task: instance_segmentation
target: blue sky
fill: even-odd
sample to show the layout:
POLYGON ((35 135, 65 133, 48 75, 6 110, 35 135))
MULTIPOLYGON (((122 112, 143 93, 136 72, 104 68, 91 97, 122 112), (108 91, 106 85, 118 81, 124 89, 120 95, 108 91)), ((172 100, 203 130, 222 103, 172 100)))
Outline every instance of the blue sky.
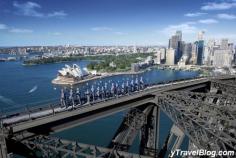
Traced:
POLYGON ((177 30, 183 30, 183 37, 185 41, 192 41, 196 40, 197 32, 203 30, 206 32, 206 38, 221 38, 225 37, 231 39, 231 41, 236 42, 236 0, 144 0, 54 0, 13 0, 0 0, 0 46, 13 46, 36 45, 62 45, 66 44, 91 45, 167 45, 169 36, 177 30))

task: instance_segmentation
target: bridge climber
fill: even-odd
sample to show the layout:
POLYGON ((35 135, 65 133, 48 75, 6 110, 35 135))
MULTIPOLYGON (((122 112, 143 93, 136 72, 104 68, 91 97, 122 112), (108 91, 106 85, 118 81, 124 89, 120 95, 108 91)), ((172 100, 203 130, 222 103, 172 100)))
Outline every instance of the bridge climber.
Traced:
POLYGON ((70 89, 61 89, 61 99, 60 97, 61 106, 67 108, 71 106, 72 107, 85 104, 87 103, 88 104, 96 102, 100 100, 104 100, 125 95, 129 95, 131 93, 137 92, 145 89, 145 85, 143 80, 142 77, 140 79, 136 78, 134 83, 134 80, 131 80, 130 85, 128 81, 127 81, 125 85, 124 81, 120 86, 117 81, 116 83, 112 82, 111 85, 110 91, 109 91, 107 82, 103 85, 99 85, 95 87, 96 86, 92 85, 89 91, 89 89, 82 94, 79 88, 75 88, 77 89, 75 91, 72 86, 70 89))

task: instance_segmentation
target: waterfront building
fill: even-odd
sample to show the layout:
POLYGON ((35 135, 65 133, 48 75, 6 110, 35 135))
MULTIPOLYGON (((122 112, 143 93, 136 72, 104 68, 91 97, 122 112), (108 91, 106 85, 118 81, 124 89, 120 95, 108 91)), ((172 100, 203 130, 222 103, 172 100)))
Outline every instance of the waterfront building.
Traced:
POLYGON ((152 58, 152 56, 148 56, 145 60, 144 62, 149 65, 152 65, 154 61, 152 58))
POLYGON ((172 48, 170 48, 166 50, 166 65, 175 65, 175 58, 176 50, 172 48))
POLYGON ((156 58, 154 59, 154 63, 157 64, 161 64, 161 52, 159 51, 155 54, 156 58))
POLYGON ((189 57, 187 55, 183 55, 179 61, 178 64, 178 66, 183 67, 187 65, 188 63, 189 57))
POLYGON ((161 48, 159 49, 161 56, 161 61, 163 62, 166 58, 166 48, 161 48))
POLYGON ((138 63, 132 63, 131 66, 131 71, 136 72, 138 72, 140 70, 139 65, 138 63))
POLYGON ((63 67, 61 70, 58 70, 59 76, 67 77, 76 78, 81 78, 88 75, 89 74, 87 70, 85 69, 81 69, 77 64, 73 64, 73 65, 71 68, 70 66, 66 64, 64 69, 63 67))

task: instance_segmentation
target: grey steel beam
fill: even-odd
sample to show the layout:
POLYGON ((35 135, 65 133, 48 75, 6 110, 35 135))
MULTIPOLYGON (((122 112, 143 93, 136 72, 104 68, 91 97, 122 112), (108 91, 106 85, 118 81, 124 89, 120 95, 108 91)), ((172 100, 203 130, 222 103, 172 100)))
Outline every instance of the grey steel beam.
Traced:
POLYGON ((236 97, 231 95, 224 94, 208 93, 191 92, 187 91, 173 91, 173 93, 176 93, 183 96, 188 98, 191 99, 202 101, 206 103, 214 104, 218 106, 215 107, 222 108, 224 110, 231 111, 233 115, 236 115, 236 97))
POLYGON ((117 149, 118 148, 122 150, 123 151, 128 151, 130 146, 132 145, 135 138, 138 133, 143 126, 147 124, 147 118, 150 112, 152 111, 153 105, 149 106, 145 106, 145 105, 140 107, 132 109, 129 111, 124 119, 117 132, 113 138, 111 144, 110 142, 109 148, 113 148, 113 150, 117 149))
POLYGON ((3 133, 2 129, 0 129, 0 158, 8 158, 8 155, 6 142, 5 137, 3 133))
POLYGON ((223 92, 224 93, 231 95, 236 95, 236 87, 233 85, 228 84, 214 80, 214 81, 211 82, 211 88, 217 89, 219 92, 219 90, 223 92))
POLYGON ((146 124, 142 127, 141 134, 140 150, 140 154, 144 155, 153 156, 151 157, 156 157, 158 153, 157 153, 159 137, 159 129, 160 113, 160 109, 158 106, 154 106, 152 109, 151 113, 148 115, 147 120, 147 124, 146 124))
POLYGON ((102 147, 80 143, 79 142, 60 139, 46 136, 38 136, 31 139, 25 140, 21 142, 27 146, 27 147, 33 151, 38 151, 40 152, 42 157, 71 157, 79 157, 79 156, 87 158, 100 158, 109 157, 109 155, 112 155, 112 157, 117 158, 121 157, 128 158, 151 158, 151 157, 135 154, 124 152, 125 151, 114 150, 102 147))
POLYGON ((222 150, 236 150, 236 139, 227 133, 228 128, 235 128, 231 127, 223 126, 224 129, 222 131, 222 122, 211 122, 211 118, 216 119, 220 121, 228 121, 223 118, 221 120, 222 112, 217 109, 210 106, 205 105, 199 101, 198 102, 188 98, 180 95, 176 95, 175 93, 166 93, 158 97, 158 103, 161 108, 174 122, 181 130, 185 132, 192 141, 200 148, 217 151, 222 150))

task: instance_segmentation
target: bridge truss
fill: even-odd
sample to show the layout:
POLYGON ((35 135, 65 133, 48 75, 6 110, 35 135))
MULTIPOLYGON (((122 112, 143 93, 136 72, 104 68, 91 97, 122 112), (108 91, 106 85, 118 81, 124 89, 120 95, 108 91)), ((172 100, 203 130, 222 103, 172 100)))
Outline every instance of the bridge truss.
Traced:
POLYGON ((185 132, 194 144, 200 149, 205 149, 211 151, 218 151, 222 150, 227 151, 236 151, 236 135, 235 131, 236 127, 235 111, 236 113, 235 104, 235 98, 229 96, 216 94, 198 93, 192 92, 178 91, 173 92, 166 92, 158 96, 157 99, 158 104, 161 108, 173 121, 181 130, 185 132), (234 109, 230 108, 234 105, 234 109))
POLYGON ((149 157, 136 154, 132 154, 127 152, 122 151, 114 150, 107 148, 91 145, 80 143, 76 141, 72 141, 55 138, 42 135, 40 135, 27 140, 22 141, 22 143, 28 147, 28 148, 37 153, 39 157, 43 157, 58 158, 58 157, 65 158, 76 158, 80 157, 87 158, 103 158, 108 157, 112 158, 115 157, 136 158, 151 158, 149 157))

